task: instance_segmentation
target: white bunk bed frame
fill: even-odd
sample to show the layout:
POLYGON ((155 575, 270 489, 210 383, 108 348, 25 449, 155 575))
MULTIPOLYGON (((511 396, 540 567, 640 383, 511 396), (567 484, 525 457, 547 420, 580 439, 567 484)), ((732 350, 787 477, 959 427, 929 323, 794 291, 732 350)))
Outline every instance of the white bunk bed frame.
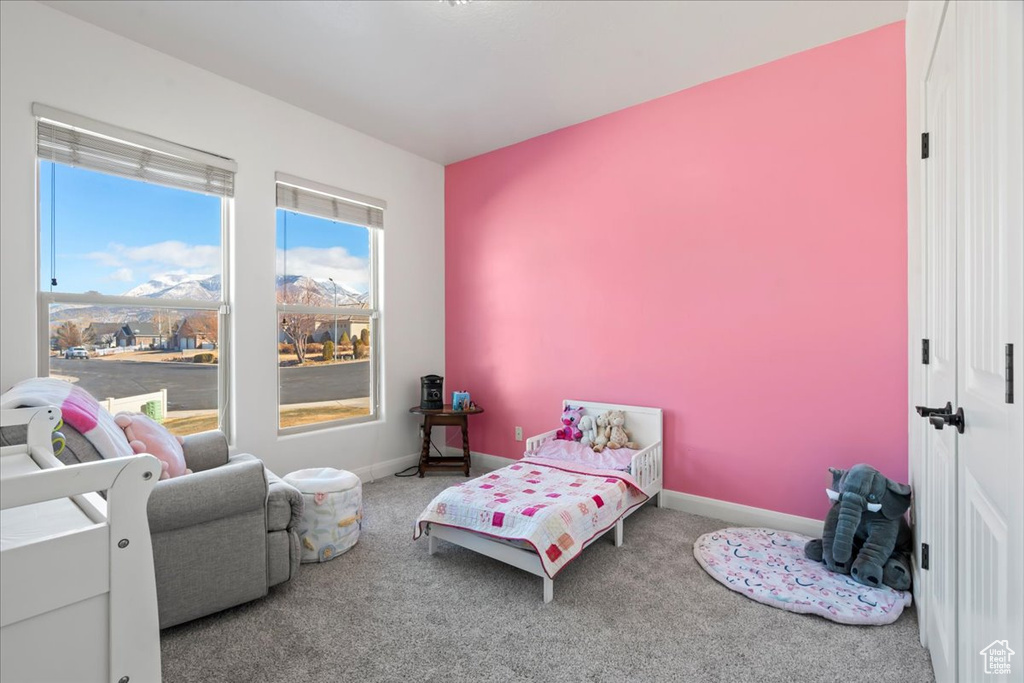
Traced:
POLYGON ((157 458, 144 454, 65 467, 53 454, 50 435, 62 417, 59 408, 0 410, 0 426, 27 425, 27 444, 0 448, 0 587, 0 625, 4 645, 0 663, 0 679, 26 682, 67 680, 142 683, 161 679, 159 628, 154 568, 147 512, 148 498, 162 471, 157 458), (95 492, 106 491, 106 501, 95 492))
MULTIPOLYGON (((608 410, 620 410, 626 412, 626 426, 632 440, 645 446, 632 457, 629 472, 650 500, 657 499, 657 506, 662 508, 663 472, 663 418, 662 409, 572 400, 564 400, 562 406, 582 407, 585 414, 595 417, 608 410)), ((548 604, 553 598, 553 579, 548 577, 536 552, 509 544, 471 531, 427 523, 424 532, 428 538, 428 551, 432 556, 437 550, 437 539, 443 540, 495 559, 541 577, 543 581, 543 601, 548 604)), ((614 545, 619 548, 623 543, 623 520, 642 506, 636 506, 623 514, 613 525, 584 544, 584 549, 609 532, 614 529, 614 545)), ((558 430, 556 429, 526 439, 526 455, 534 453, 543 442, 553 438, 558 430)))

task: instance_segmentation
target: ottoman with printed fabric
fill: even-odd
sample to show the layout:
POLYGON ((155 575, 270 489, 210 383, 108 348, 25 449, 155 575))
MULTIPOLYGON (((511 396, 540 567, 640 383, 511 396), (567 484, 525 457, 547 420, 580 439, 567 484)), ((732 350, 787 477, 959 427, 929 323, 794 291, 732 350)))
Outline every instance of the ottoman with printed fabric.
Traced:
POLYGON ((283 477, 284 481, 298 489, 305 501, 303 517, 298 529, 302 551, 301 559, 302 563, 325 562, 349 550, 358 541, 362 516, 361 481, 354 473, 330 468, 314 468, 295 471, 283 477))

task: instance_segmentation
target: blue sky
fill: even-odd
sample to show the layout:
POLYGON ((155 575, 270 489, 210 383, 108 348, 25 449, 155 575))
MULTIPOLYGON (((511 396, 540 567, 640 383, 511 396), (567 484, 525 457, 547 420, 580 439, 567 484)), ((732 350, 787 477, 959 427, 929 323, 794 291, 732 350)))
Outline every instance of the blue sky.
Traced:
POLYGON ((279 275, 285 274, 285 265, 288 275, 306 276, 321 280, 333 277, 338 284, 354 291, 366 292, 368 286, 369 234, 366 228, 277 209, 277 267, 279 275))
MULTIPOLYGON (((104 294, 121 294, 155 277, 168 274, 212 275, 220 272, 220 198, 61 165, 40 160, 40 187, 41 288, 50 291, 51 211, 56 188, 56 275, 59 285, 51 289, 62 292, 97 291, 104 294), (51 184, 51 170, 55 171, 55 182, 51 184)), ((333 276, 340 284, 359 291, 366 291, 369 242, 366 229, 288 212, 287 223, 288 273, 326 279, 333 276)), ((283 257, 285 212, 278 210, 277 221, 278 268, 280 273, 283 257)), ((236 224, 236 233, 245 235, 245 227, 236 224)))

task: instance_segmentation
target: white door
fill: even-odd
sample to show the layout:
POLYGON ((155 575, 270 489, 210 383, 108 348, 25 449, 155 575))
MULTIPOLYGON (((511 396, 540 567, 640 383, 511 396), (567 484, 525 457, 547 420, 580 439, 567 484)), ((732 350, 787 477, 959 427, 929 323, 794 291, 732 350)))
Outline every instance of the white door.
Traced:
POLYGON ((1024 345, 1024 239, 1024 122, 1024 3, 999 1, 959 2, 957 21, 959 129, 958 182, 960 200, 958 210, 958 405, 964 409, 965 429, 959 440, 959 669, 961 681, 1003 680, 1024 681, 1024 385, 1021 380, 1024 345), (995 641, 1004 641, 1016 655, 1010 658, 1011 675, 987 676, 983 649, 995 641), (1007 344, 1013 344, 1014 395, 1007 396, 1006 365, 1007 344))
MULTIPOLYGON (((926 405, 934 409, 956 403, 957 361, 957 144, 956 2, 947 6, 926 80, 925 104, 930 156, 924 162, 925 192, 924 230, 926 283, 925 288, 925 332, 930 344, 929 363, 926 370, 926 405)), ((921 496, 919 541, 928 547, 928 566, 920 572, 924 584, 926 634, 937 682, 955 681, 957 646, 957 568, 956 564, 957 494, 957 435, 954 429, 935 430, 929 426, 925 438, 923 483, 925 490, 921 496)))

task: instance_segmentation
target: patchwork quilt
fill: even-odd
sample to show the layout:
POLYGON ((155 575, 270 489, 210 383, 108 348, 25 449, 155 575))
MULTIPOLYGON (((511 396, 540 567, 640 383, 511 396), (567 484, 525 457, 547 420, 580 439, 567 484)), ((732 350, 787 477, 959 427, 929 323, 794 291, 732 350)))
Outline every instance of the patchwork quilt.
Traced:
POLYGON ((537 552, 546 574, 551 578, 580 553, 587 542, 608 529, 624 514, 649 499, 629 474, 619 471, 597 469, 577 464, 529 457, 509 466, 448 488, 435 498, 417 520, 413 537, 418 539, 427 523, 462 529, 505 540, 525 542, 537 552))

